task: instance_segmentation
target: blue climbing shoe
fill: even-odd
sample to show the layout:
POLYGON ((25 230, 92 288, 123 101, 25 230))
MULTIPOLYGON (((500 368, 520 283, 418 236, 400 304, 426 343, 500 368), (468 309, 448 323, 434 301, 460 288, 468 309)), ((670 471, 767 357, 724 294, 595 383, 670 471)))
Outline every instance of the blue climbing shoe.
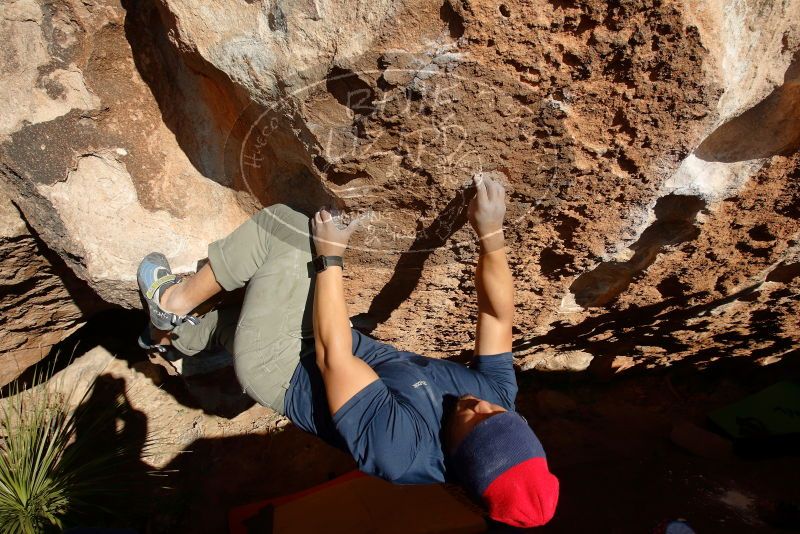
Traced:
POLYGON ((164 310, 160 307, 160 297, 167 288, 181 282, 181 278, 172 273, 167 259, 163 254, 154 252, 147 255, 140 264, 137 273, 138 285, 143 298, 149 309, 150 320, 153 326, 159 330, 168 331, 183 323, 197 324, 199 322, 197 318, 190 315, 181 316, 164 310))

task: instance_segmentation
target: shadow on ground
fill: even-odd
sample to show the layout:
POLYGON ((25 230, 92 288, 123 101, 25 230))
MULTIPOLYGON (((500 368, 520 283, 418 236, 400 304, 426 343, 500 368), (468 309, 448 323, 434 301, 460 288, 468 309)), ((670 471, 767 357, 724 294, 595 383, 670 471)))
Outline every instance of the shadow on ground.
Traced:
MULTIPOLYGON (((41 382, 42 376, 51 376, 64 369, 72 362, 85 354, 94 347, 101 346, 118 359, 124 360, 132 370, 138 364, 149 361, 147 355, 137 344, 136 340, 147 324, 145 314, 138 310, 111 309, 97 314, 89 320, 85 326, 55 346, 45 359, 27 370, 14 382, 0 389, 0 398, 7 397, 18 389, 25 390, 41 382)), ((249 408, 255 403, 242 391, 231 366, 207 374, 184 378, 169 375, 163 367, 152 365, 153 374, 147 375, 154 384, 171 395, 180 403, 189 408, 202 410, 206 414, 232 418, 249 408)))
MULTIPOLYGON (((700 371, 687 364, 605 383, 594 383, 550 375, 547 381, 529 373, 520 377, 519 407, 544 443, 551 468, 561 480, 561 500, 556 518, 541 532, 652 532, 662 521, 685 518, 699 532, 768 532, 773 530, 765 521, 767 511, 777 503, 800 502, 800 493, 793 476, 800 467, 800 456, 767 454, 759 459, 698 457, 668 441, 673 424, 687 421, 704 427, 707 413, 790 376, 800 376, 800 359, 796 353, 787 356, 782 363, 763 368, 745 359, 720 362, 700 371)), ((222 532, 230 507, 298 491, 329 480, 354 468, 349 456, 290 426, 269 436, 244 435, 195 441, 163 471, 169 472, 170 490, 165 490, 150 526, 152 532, 222 532)))
MULTIPOLYGON (((771 531, 762 517, 764 507, 775 503, 800 501, 793 475, 800 469, 800 458, 793 456, 753 459, 735 458, 728 460, 698 457, 669 442, 672 425, 687 420, 703 427, 707 413, 782 379, 800 376, 800 356, 796 350, 785 355, 781 362, 762 368, 751 358, 724 358, 708 363, 709 356, 701 352, 670 367, 637 371, 609 382, 597 381, 592 373, 566 375, 521 373, 518 406, 543 441, 553 471, 560 477, 562 490, 558 515, 543 532, 650 532, 659 522, 680 517, 688 520, 699 532, 734 531, 771 531), (709 364, 698 370, 697 363, 709 364)), ((195 440, 149 481, 155 496, 141 509, 145 532, 225 532, 228 510, 238 505, 292 493, 327 481, 355 468, 350 456, 289 425, 268 434, 246 434, 195 440)), ((608 360, 626 351, 639 335, 670 350, 679 349, 668 334, 691 317, 697 317, 735 299, 746 298, 756 289, 750 287, 732 296, 700 306, 676 307, 687 302, 678 296, 647 308, 604 314, 577 326, 561 325, 547 335, 525 340, 525 344, 545 343, 555 346, 584 346, 608 360), (631 341, 623 334, 602 341, 592 340, 598 332, 637 333, 631 341)), ((114 311, 99 315, 68 348, 74 358, 99 344, 132 366, 146 358, 134 341, 145 321, 142 312, 114 311)), ((166 377, 162 387, 186 406, 197 407, 201 403, 178 377, 166 377)), ((147 426, 146 415, 138 414, 123 426, 141 437, 147 426)), ((755 337, 773 336, 768 316, 754 319, 755 337)), ((101 390, 119 390, 118 380, 100 377, 101 390)), ((789 265, 774 274, 781 279, 797 275, 789 265)), ((791 351, 790 340, 775 339, 775 347, 791 351)), ((731 334, 728 343, 746 345, 749 341, 731 334)), ((110 397, 98 394, 91 402, 105 405, 110 397)))

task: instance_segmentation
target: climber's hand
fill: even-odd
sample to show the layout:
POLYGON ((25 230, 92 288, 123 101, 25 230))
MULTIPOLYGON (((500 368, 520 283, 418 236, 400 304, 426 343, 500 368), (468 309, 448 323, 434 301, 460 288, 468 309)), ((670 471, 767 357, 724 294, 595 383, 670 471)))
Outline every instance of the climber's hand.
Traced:
POLYGON ((470 203, 468 213, 470 222, 482 242, 488 239, 502 239, 502 230, 504 217, 506 209, 505 200, 505 189, 498 179, 493 179, 486 173, 479 173, 472 177, 477 191, 470 203))
POLYGON ((342 256, 346 248, 351 235, 357 228, 361 220, 360 218, 355 218, 347 224, 343 223, 343 218, 337 210, 333 209, 329 211, 324 207, 316 212, 311 221, 313 239, 317 255, 332 256, 342 256))

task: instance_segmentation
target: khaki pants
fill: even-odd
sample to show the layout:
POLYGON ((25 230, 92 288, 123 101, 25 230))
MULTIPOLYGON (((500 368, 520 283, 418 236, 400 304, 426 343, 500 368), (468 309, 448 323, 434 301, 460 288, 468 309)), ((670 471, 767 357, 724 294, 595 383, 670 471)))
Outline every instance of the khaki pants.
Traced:
POLYGON ((256 401, 283 414, 285 393, 301 357, 312 354, 314 350, 312 321, 313 291, 312 247, 308 217, 284 205, 279 204, 263 209, 225 238, 211 244, 208 251, 209 261, 218 283, 228 292, 247 285, 241 309, 213 311, 203 316, 199 325, 184 324, 175 328, 173 344, 183 354, 191 356, 204 349, 220 345, 233 354, 236 374, 245 391, 256 401))

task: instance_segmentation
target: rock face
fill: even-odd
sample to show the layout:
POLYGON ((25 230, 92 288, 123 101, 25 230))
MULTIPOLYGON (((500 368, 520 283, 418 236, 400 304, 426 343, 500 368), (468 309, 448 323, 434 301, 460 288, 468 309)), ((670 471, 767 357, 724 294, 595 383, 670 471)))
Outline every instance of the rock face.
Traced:
POLYGON ((0 338, 0 385, 5 385, 49 353, 53 345, 64 339, 84 324, 84 317, 102 307, 102 301, 90 298, 92 294, 76 280, 57 257, 53 257, 29 230, 19 213, 7 197, 0 192, 0 327, 2 331, 0 338))
POLYGON ((0 182, 35 232, 104 302, 138 307, 133 271, 140 257, 152 249, 163 250, 178 270, 190 270, 208 242, 226 234, 258 206, 282 201, 308 211, 324 203, 372 213, 369 226, 354 238, 346 280, 354 322, 405 348, 439 356, 455 355, 470 348, 476 313, 473 281, 476 247, 464 213, 469 178, 479 170, 503 173, 510 193, 507 237, 517 288, 515 347, 522 368, 543 370, 622 369, 665 365, 681 360, 700 366, 721 358, 743 355, 770 364, 798 346, 800 115, 800 4, 757 1, 544 0, 483 3, 470 0, 334 1, 147 0, 137 3, 17 0, 0 7, 5 48, 0 60, 4 106, 0 128, 0 182))
POLYGON ((165 251, 179 270, 193 269, 195 260, 203 256, 208 242, 230 231, 247 216, 248 202, 233 191, 204 177, 192 165, 163 119, 159 104, 138 71, 126 34, 125 9, 115 4, 73 2, 39 3, 32 0, 22 0, 2 5, 3 34, 8 37, 1 68, 4 76, 3 93, 5 102, 1 170, 7 190, 31 226, 50 247, 106 301, 127 306, 138 306, 135 284, 136 258, 155 248, 165 251))

